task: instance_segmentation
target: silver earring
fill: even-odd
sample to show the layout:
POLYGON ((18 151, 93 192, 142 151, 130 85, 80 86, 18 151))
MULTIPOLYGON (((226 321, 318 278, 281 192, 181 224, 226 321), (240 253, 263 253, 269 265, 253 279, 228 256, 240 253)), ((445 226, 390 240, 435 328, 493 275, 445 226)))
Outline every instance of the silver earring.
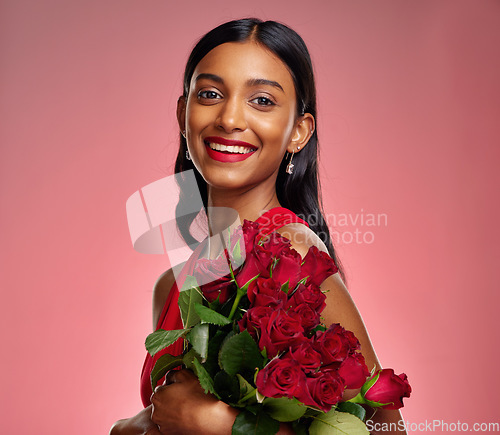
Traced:
POLYGON ((190 154, 188 149, 186 149, 186 153, 185 155, 187 160, 191 160, 190 154))
POLYGON ((294 165, 292 164, 293 154, 294 156, 294 151, 292 151, 292 156, 291 154, 290 160, 287 165, 286 168, 286 173, 290 174, 290 176, 293 172, 294 165))

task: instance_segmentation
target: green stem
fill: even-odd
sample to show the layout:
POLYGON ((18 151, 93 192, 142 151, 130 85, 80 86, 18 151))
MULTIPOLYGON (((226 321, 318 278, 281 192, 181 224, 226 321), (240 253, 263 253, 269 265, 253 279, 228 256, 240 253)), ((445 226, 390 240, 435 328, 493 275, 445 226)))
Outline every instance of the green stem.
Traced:
POLYGON ((251 398, 256 396, 256 389, 254 389, 248 393, 242 398, 238 401, 240 402, 238 403, 245 404, 243 403, 251 398))
POLYGON ((244 290, 243 292, 238 286, 237 291, 237 293, 230 312, 229 317, 228 315, 229 320, 232 320, 238 306, 239 302, 244 294, 244 290))
POLYGON ((359 394, 349 400, 346 401, 348 402, 361 404, 365 404, 366 402, 362 394, 361 393, 357 393, 359 394))

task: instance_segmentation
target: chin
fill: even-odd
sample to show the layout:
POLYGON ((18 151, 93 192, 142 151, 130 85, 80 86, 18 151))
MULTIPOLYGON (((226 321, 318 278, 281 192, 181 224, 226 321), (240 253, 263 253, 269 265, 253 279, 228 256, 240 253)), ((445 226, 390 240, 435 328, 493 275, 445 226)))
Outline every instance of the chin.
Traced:
POLYGON ((240 177, 235 177, 237 176, 232 177, 227 174, 221 174, 221 176, 208 176, 202 175, 209 187, 217 189, 226 190, 234 190, 243 188, 248 184, 240 177))

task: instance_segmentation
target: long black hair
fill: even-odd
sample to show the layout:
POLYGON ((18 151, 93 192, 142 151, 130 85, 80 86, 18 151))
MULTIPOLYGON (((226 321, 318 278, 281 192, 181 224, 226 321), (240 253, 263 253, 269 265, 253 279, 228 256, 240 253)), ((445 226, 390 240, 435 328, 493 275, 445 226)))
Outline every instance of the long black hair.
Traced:
MULTIPOLYGON (((295 31, 280 23, 273 21, 264 21, 254 18, 248 18, 227 22, 215 28, 202 37, 195 46, 190 55, 186 65, 183 84, 183 96, 187 99, 190 84, 194 70, 203 57, 216 47, 224 43, 252 40, 262 44, 284 62, 292 76, 297 98, 297 117, 309 112, 316 119, 316 90, 312 64, 308 50, 303 40, 295 31)), ((293 157, 294 168, 292 175, 286 173, 285 169, 287 162, 285 157, 281 163, 276 182, 277 197, 282 206, 289 209, 307 222, 309 226, 324 242, 331 256, 339 268, 342 278, 344 274, 333 246, 328 226, 323 216, 317 163, 319 155, 317 125, 307 145, 293 157)), ((180 183, 182 179, 182 172, 193 169, 205 208, 208 198, 206 182, 190 160, 186 159, 187 142, 181 133, 179 150, 175 165, 175 171, 180 183)), ((197 243, 189 231, 194 215, 183 216, 176 219, 179 231, 188 244, 197 243)), ((184 192, 181 187, 181 194, 177 210, 183 208, 182 204, 191 200, 193 192, 184 192)))

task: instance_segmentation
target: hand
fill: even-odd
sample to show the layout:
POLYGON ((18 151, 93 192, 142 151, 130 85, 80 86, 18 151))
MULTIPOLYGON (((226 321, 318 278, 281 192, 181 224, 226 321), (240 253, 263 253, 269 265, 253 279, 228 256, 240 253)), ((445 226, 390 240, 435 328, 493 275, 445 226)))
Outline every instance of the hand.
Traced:
POLYGON ((162 435, 157 426, 151 419, 152 405, 144 409, 135 416, 128 419, 123 419, 116 422, 110 430, 109 435, 162 435))
POLYGON ((217 399, 214 395, 205 393, 195 375, 190 370, 185 369, 181 370, 172 370, 167 374, 164 385, 157 387, 151 397, 152 407, 151 419, 159 428, 161 434, 175 435, 196 433, 211 434, 230 434, 237 411, 217 399))

